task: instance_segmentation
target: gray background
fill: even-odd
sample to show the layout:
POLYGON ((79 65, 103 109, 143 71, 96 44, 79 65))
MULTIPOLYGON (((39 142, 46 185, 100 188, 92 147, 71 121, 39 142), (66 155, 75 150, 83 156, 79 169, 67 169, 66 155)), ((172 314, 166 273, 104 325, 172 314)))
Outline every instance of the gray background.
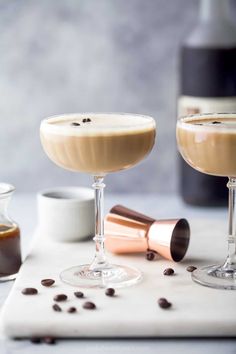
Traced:
MULTIPOLYGON (((138 166, 130 170, 113 174, 107 177, 108 191, 127 192, 173 192, 177 190, 178 179, 175 136, 175 117, 177 90, 177 62, 179 44, 196 22, 198 1, 194 0, 22 0, 0 0, 0 118, 1 122, 0 137, 0 180, 13 183, 20 192, 29 192, 55 185, 89 185, 92 179, 85 175, 73 173, 59 168, 49 161, 41 147, 39 139, 39 121, 46 116, 67 112, 84 111, 117 111, 150 114, 157 120, 157 143, 150 156, 138 166)), ((235 1, 232 2, 235 11, 235 1)))

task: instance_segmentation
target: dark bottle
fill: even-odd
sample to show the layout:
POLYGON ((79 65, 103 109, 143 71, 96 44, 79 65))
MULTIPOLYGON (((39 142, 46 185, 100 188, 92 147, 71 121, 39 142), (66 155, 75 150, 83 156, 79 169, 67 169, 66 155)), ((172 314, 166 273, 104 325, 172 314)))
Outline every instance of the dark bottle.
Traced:
MULTIPOLYGON (((207 113, 236 112, 236 27, 230 22, 229 15, 229 4, 228 0, 201 0, 200 7, 200 18, 195 28, 190 34, 181 47, 180 60, 180 95, 178 103, 178 117, 190 114, 207 113)), ((180 188, 181 194, 185 202, 189 204, 203 206, 219 206, 227 203, 227 196, 228 192, 226 187, 227 179, 222 177, 217 177, 211 176, 198 172, 192 168, 180 157, 180 188)))

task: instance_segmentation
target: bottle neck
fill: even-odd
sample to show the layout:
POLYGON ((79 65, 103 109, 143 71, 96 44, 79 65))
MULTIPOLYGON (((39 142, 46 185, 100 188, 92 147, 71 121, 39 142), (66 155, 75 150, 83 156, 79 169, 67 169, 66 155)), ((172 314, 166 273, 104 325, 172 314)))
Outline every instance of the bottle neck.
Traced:
POLYGON ((229 0, 201 0, 200 5, 200 20, 204 22, 221 21, 228 21, 229 19, 229 0))
POLYGON ((200 0, 200 16, 193 31, 190 33, 185 41, 185 46, 200 48, 235 48, 236 42, 236 28, 234 24, 231 19, 230 6, 229 0, 200 0))

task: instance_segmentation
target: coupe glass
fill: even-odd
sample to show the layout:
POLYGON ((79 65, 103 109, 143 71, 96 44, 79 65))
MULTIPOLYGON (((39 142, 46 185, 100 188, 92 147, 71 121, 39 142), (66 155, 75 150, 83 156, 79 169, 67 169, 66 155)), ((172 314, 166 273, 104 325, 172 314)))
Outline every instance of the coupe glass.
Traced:
POLYGON ((60 274, 61 280, 74 286, 87 287, 122 287, 132 285, 140 281, 142 277, 141 272, 137 269, 129 266, 110 264, 106 258, 104 244, 105 238, 104 236, 103 193, 105 185, 104 178, 107 173, 113 172, 129 168, 133 166, 143 159, 152 149, 155 139, 155 122, 153 118, 146 116, 124 113, 84 113, 82 114, 68 114, 57 116, 47 118, 41 122, 40 130, 41 142, 46 153, 51 160, 58 165, 66 169, 78 172, 84 172, 93 175, 94 180, 93 187, 95 191, 95 255, 92 263, 75 266, 65 270, 60 274))
POLYGON ((228 246, 228 254, 225 262, 220 265, 212 265, 197 269, 192 274, 192 279, 196 282, 202 285, 214 288, 227 289, 236 289, 236 207, 235 209, 236 193, 236 114, 228 113, 211 113, 209 114, 195 115, 181 118, 177 123, 177 141, 179 150, 182 156, 189 165, 200 172, 216 176, 228 177, 229 179, 227 186, 229 190, 229 223, 228 246))

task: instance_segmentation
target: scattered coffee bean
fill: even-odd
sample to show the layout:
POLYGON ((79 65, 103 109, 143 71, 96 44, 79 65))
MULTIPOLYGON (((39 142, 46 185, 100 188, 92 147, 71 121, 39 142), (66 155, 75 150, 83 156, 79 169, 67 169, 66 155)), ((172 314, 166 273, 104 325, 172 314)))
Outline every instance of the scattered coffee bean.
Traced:
POLYGON ((48 287, 52 286, 55 282, 55 280, 51 279, 43 279, 42 281, 41 279, 41 284, 46 287, 48 287))
POLYGON ((96 307, 96 305, 92 302, 86 302, 83 304, 83 308, 86 309, 95 309, 96 307))
POLYGON ((232 269, 227 269, 226 272, 226 274, 234 274, 234 270, 232 269))
POLYGON ((61 307, 57 304, 53 304, 52 309, 53 307, 53 310, 57 312, 61 312, 62 311, 61 307))
POLYGON ((37 337, 33 337, 29 340, 33 343, 36 344, 40 344, 41 342, 41 338, 37 337))
POLYGON ((221 122, 219 121, 213 121, 212 124, 221 124, 221 122))
POLYGON ((55 299, 53 300, 59 302, 67 300, 67 295, 63 294, 57 294, 59 295, 55 295, 53 299, 55 299))
POLYGON ((43 338, 44 343, 48 344, 52 345, 50 344, 55 344, 56 343, 55 338, 54 338, 50 336, 47 336, 43 338))
POLYGON ((27 295, 34 295, 38 293, 38 290, 35 288, 25 288, 22 290, 22 294, 27 295))
POLYGON ((70 313, 75 313, 77 311, 75 307, 71 307, 69 308, 68 308, 67 312, 70 313))
POLYGON ((111 288, 107 288, 105 292, 106 295, 111 297, 114 296, 115 292, 115 289, 111 288))
POLYGON ((170 307, 171 307, 172 304, 166 299, 165 298, 162 298, 158 299, 158 304, 161 308, 166 309, 170 307))
POLYGON ((188 272, 192 272, 198 268, 194 266, 192 266, 191 265, 186 268, 186 269, 188 272))
POLYGON ((71 125, 74 126, 80 126, 80 123, 76 122, 72 122, 71 125))
POLYGON ((83 298, 84 297, 84 293, 80 291, 76 291, 78 292, 74 292, 75 297, 79 298, 83 298))
POLYGON ((174 274, 174 270, 172 268, 168 268, 164 270, 163 274, 167 276, 170 276, 174 274))
POLYGON ((154 260, 155 256, 154 252, 150 251, 146 253, 146 258, 149 262, 150 261, 154 260))

